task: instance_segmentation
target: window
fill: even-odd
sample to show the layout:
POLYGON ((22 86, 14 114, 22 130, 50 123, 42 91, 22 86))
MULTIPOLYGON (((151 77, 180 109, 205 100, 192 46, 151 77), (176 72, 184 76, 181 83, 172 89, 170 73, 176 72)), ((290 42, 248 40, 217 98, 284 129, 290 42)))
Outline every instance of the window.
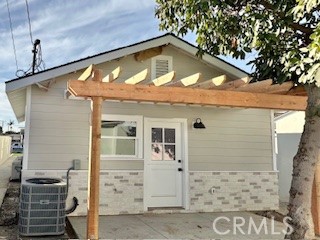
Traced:
POLYGON ((118 115, 102 115, 101 128, 101 159, 141 159, 142 157, 142 116, 118 115))
POLYGON ((151 76, 152 80, 157 78, 163 75, 172 71, 172 58, 171 56, 159 55, 160 56, 153 57, 151 61, 151 76))
POLYGON ((151 146, 152 151, 151 152, 152 154, 151 159, 153 161, 173 161, 175 160, 175 156, 176 136, 175 129, 173 128, 152 128, 151 137, 152 141, 151 146))

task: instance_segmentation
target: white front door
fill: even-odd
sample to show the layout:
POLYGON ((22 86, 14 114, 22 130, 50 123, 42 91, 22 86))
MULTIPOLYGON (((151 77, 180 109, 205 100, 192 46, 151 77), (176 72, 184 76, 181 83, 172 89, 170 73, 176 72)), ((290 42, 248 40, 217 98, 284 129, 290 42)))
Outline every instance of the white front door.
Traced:
POLYGON ((145 181, 146 187, 146 195, 145 193, 147 207, 182 207, 182 187, 183 177, 182 140, 182 126, 181 122, 147 119, 145 129, 145 169, 146 177, 145 181))

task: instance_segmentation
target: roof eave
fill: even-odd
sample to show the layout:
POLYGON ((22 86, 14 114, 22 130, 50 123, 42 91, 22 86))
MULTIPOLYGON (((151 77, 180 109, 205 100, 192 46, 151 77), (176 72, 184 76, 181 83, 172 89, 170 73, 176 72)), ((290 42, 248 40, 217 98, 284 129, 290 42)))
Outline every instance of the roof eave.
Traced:
MULTIPOLYGON (((165 34, 165 35, 135 44, 126 47, 120 48, 100 54, 69 63, 49 69, 45 71, 29 76, 9 81, 6 82, 6 93, 11 92, 18 89, 23 88, 36 83, 57 77, 62 75, 80 70, 85 68, 91 64, 98 64, 109 61, 129 55, 147 49, 155 47, 164 45, 171 44, 181 49, 194 55, 197 53, 197 48, 191 44, 171 34, 165 34)), ((210 64, 214 65, 224 71, 238 78, 248 76, 248 74, 240 69, 218 58, 205 53, 202 58, 202 60, 210 64)))

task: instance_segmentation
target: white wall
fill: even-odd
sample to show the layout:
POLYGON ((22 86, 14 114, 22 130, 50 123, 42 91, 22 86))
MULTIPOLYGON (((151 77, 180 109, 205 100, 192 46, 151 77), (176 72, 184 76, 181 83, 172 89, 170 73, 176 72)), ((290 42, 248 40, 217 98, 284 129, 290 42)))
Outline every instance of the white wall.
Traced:
POLYGON ((305 119, 305 113, 300 111, 301 112, 289 112, 277 118, 275 122, 277 137, 277 168, 279 172, 279 193, 280 201, 285 202, 289 202, 289 192, 291 184, 292 176, 293 162, 293 158, 297 152, 300 140, 301 134, 303 130, 305 119))
POLYGON ((293 166, 292 162, 293 158, 297 152, 298 147, 301 135, 302 134, 296 133, 291 133, 286 134, 282 133, 277 135, 278 148, 277 161, 277 167, 279 171, 279 193, 280 201, 285 202, 289 202, 289 192, 291 184, 293 166))
POLYGON ((283 133, 302 133, 303 131, 304 124, 305 120, 305 112, 303 111, 291 111, 277 118, 276 119, 275 126, 276 124, 276 131, 278 134, 283 133))
POLYGON ((0 165, 6 161, 10 156, 11 148, 11 137, 9 136, 0 136, 0 165))

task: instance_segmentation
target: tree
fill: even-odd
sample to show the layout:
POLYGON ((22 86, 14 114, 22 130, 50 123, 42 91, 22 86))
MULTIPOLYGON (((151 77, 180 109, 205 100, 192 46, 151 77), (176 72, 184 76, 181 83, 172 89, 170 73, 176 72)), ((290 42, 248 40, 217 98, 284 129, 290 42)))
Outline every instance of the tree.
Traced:
POLYGON ((250 53, 255 53, 256 57, 251 62, 254 66, 253 79, 257 81, 271 78, 276 83, 282 83, 288 80, 305 87, 308 97, 308 102, 306 112, 306 120, 298 151, 293 161, 294 166, 292 183, 290 191, 289 214, 294 231, 287 239, 312 239, 314 235, 314 229, 311 211, 311 203, 312 187, 320 145, 320 88, 320 73, 319 69, 320 63, 320 26, 319 22, 320 14, 319 0, 264 0, 260 1, 246 0, 157 0, 156 15, 160 20, 160 29, 170 31, 182 36, 191 31, 197 34, 197 42, 200 56, 205 52, 215 55, 221 54, 243 59, 250 53))

